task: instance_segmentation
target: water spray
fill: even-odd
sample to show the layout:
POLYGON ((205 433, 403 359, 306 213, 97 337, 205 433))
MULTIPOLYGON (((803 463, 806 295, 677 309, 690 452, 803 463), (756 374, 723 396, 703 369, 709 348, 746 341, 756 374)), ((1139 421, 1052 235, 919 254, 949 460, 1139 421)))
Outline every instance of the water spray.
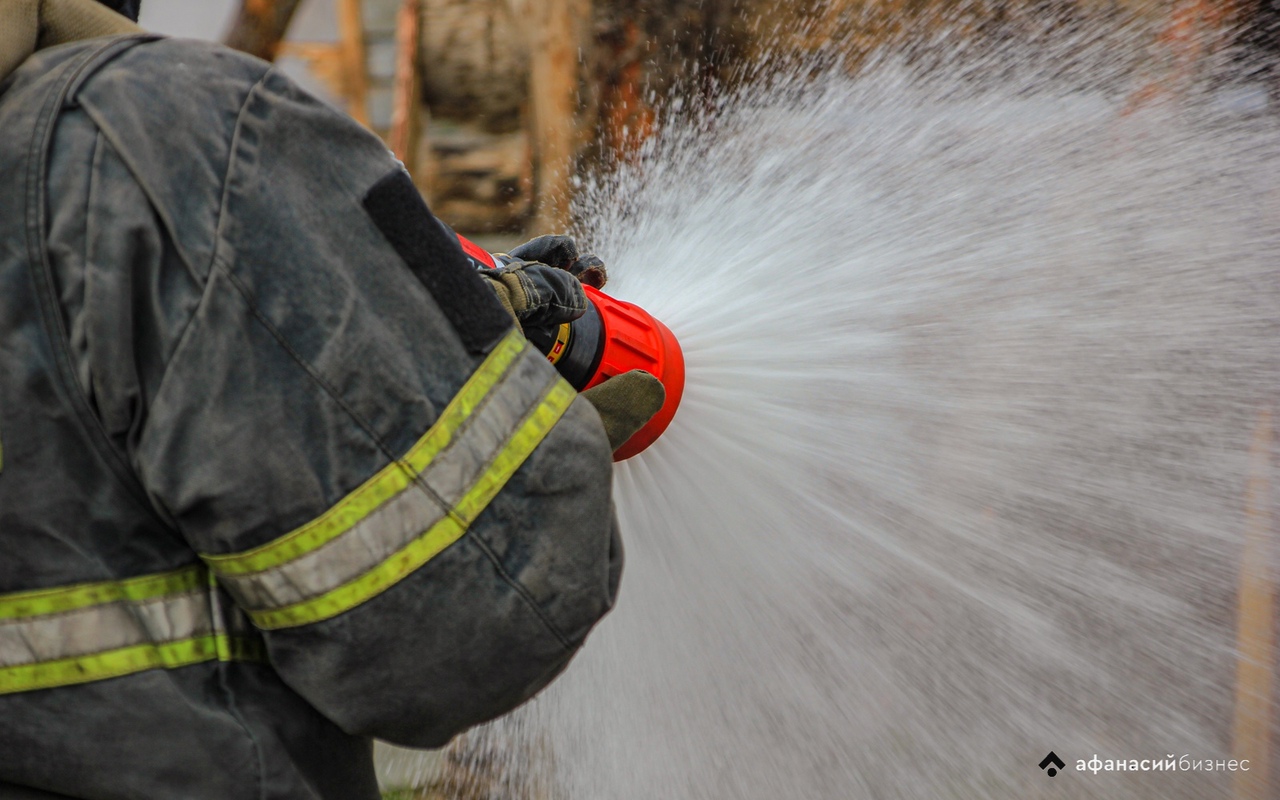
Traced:
POLYGON ((966 51, 956 37, 907 59, 796 73, 669 117, 638 161, 582 185, 579 230, 610 259, 611 287, 677 330, 691 380, 669 434, 643 457, 615 465, 613 490, 628 557, 619 603, 558 682, 512 714, 470 733, 458 751, 506 797, 581 800, 843 798, 1196 800, 1275 797, 1280 649, 1276 644, 1275 419, 1280 372, 1276 312, 1280 307, 1280 123, 1265 87, 1221 79, 1195 93, 1136 104, 1126 94, 1149 83, 1146 71, 1127 80, 1123 68, 1146 57, 1151 37, 1128 39, 1110 14, 1062 28, 1064 52, 1047 37, 966 51), (1203 771, 1183 765, 1247 761, 1250 771, 1203 771), (1111 758, 1130 769, 1093 771, 1111 758))
MULTIPOLYGON (((666 391, 666 399, 658 413, 614 453, 614 461, 623 461, 643 451, 661 436, 673 419, 683 394, 685 372, 683 355, 678 341, 669 328, 639 306, 616 299, 591 286, 584 286, 588 301, 586 312, 577 319, 552 328, 531 328, 525 331, 528 339, 579 393, 600 384, 612 377, 636 369, 642 369, 660 379, 666 391)), ((492 255, 460 235, 460 244, 469 256, 492 268, 497 265, 492 255)))

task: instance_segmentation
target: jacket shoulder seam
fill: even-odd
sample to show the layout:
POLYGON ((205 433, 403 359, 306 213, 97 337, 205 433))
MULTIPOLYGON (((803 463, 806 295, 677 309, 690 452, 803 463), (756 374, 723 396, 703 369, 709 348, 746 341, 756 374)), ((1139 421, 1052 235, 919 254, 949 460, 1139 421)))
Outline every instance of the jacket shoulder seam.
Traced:
POLYGON ((135 165, 131 150, 123 145, 118 134, 95 106, 91 103, 83 102, 79 105, 105 138, 127 169, 131 177, 149 201, 162 225, 175 245, 175 249, 185 269, 198 286, 206 287, 213 260, 216 256, 222 227, 228 181, 235 159, 235 148, 238 141, 245 109, 272 70, 267 68, 245 92, 236 114, 236 121, 228 148, 227 159, 222 169, 219 190, 220 203, 215 215, 212 253, 205 269, 202 273, 191 260, 191 255, 182 244, 183 238, 179 236, 168 210, 157 199, 156 194, 145 180, 141 179, 142 171, 135 165))
MULTIPOLYGON (((270 67, 263 73, 246 94, 237 113, 236 120, 228 150, 226 163, 223 172, 218 211, 215 226, 212 253, 206 274, 211 274, 216 267, 219 255, 224 239, 224 227, 227 216, 227 211, 230 201, 230 178, 238 163, 242 132, 244 128, 244 116, 250 104, 259 94, 268 79, 276 71, 274 67, 270 67)), ((231 270, 223 270, 229 274, 231 270)))
MULTIPOLYGON (((206 303, 212 282, 208 279, 216 265, 218 248, 221 237, 222 221, 226 206, 227 185, 235 157, 235 147, 238 140, 244 110, 271 70, 267 70, 246 93, 237 112, 237 119, 222 177, 220 195, 222 199, 217 213, 213 251, 208 267, 203 276, 196 271, 181 247, 175 247, 190 276, 200 288, 200 298, 183 324, 167 361, 156 391, 156 397, 162 395, 167 383, 172 362, 178 357, 193 329, 200 310, 206 303)), ((86 110, 103 137, 126 165, 134 181, 148 198, 174 242, 178 242, 171 225, 150 193, 113 142, 89 107, 85 106, 86 110)))

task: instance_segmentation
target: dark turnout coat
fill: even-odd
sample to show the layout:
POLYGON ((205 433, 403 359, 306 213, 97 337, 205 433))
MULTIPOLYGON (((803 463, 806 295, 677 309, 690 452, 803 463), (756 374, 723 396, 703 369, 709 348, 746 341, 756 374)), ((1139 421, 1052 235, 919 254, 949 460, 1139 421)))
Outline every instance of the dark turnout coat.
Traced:
POLYGON ((267 64, 212 45, 139 36, 97 39, 40 51, 0 85, 0 733, 0 797, 20 786, 83 798, 375 798, 371 736, 410 746, 440 746, 458 731, 519 705, 559 673, 615 597, 622 559, 610 502, 611 454, 598 416, 525 342, 378 139, 300 90, 267 64))

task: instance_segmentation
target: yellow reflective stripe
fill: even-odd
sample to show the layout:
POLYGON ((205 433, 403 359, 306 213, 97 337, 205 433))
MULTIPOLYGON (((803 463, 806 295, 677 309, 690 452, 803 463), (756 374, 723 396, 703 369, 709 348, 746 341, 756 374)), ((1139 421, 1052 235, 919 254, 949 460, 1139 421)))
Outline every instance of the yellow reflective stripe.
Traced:
POLYGON ((502 377, 527 345, 527 340, 514 328, 495 348, 449 403, 436 422, 402 459, 390 464, 322 515, 308 524, 252 550, 220 555, 200 555, 220 575, 239 576, 261 572, 292 560, 316 549, 351 529, 387 501, 406 488, 449 443, 456 432, 502 377))
POLYGON ((487 469, 456 505, 452 512, 406 546, 378 565, 350 582, 309 600, 276 609, 249 612, 249 617, 262 629, 275 629, 310 624, 336 616, 369 600, 402 580, 459 539, 546 436, 569 407, 577 393, 567 382, 557 379, 546 394, 526 417, 487 469))
POLYGON ((453 510, 452 515, 464 521, 469 526, 488 505, 563 415, 577 395, 576 390, 564 380, 557 378, 550 390, 533 410, 486 471, 460 500, 453 510))
POLYGON ((159 644, 147 643, 95 654, 0 669, 0 693, 27 691, 87 682, 125 675, 161 667, 173 668, 210 660, 216 657, 216 645, 212 635, 159 644))
POLYGON ((83 683, 123 676, 157 668, 171 669, 215 660, 221 648, 227 652, 230 660, 262 660, 262 642, 253 640, 215 635, 205 635, 179 641, 141 644, 99 653, 0 669, 0 695, 83 683))
POLYGON ((54 614, 123 600, 142 601, 169 595, 184 594, 202 586, 205 579, 203 566, 197 564, 173 571, 118 581, 107 581, 0 595, 0 620, 54 614))

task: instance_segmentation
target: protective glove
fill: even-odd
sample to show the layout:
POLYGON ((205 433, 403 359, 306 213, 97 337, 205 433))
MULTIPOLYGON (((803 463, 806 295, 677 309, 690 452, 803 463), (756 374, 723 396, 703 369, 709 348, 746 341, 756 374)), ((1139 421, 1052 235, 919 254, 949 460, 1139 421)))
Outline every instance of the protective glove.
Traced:
POLYGON ((665 400, 665 388, 655 376, 643 370, 636 369, 613 377, 596 386, 582 392, 580 396, 588 400, 595 407, 601 418, 612 450, 616 451, 620 447, 647 423, 661 408, 665 400))
POLYGON ((567 271, 579 279, 581 283, 599 289, 603 288, 608 279, 604 262, 593 254, 581 254, 575 240, 571 236, 560 234, 539 236, 511 250, 509 256, 526 261, 534 261, 567 271))
MULTIPOLYGON (((490 281, 502 304, 522 328, 555 326, 578 318, 586 309, 586 299, 581 284, 602 288, 608 279, 604 262, 593 254, 580 254, 576 241, 568 235, 543 235, 516 247, 508 254, 495 254, 499 269, 480 271, 490 281)), ((580 394, 594 406, 600 416, 612 450, 616 451, 661 409, 665 400, 665 388, 655 376, 638 369, 614 377, 580 394)))
POLYGON ((551 328, 578 318, 587 310, 587 299, 579 281, 569 272, 543 264, 499 254, 494 257, 498 264, 497 268, 477 270, 497 294, 499 301, 523 331, 529 328, 551 328))

